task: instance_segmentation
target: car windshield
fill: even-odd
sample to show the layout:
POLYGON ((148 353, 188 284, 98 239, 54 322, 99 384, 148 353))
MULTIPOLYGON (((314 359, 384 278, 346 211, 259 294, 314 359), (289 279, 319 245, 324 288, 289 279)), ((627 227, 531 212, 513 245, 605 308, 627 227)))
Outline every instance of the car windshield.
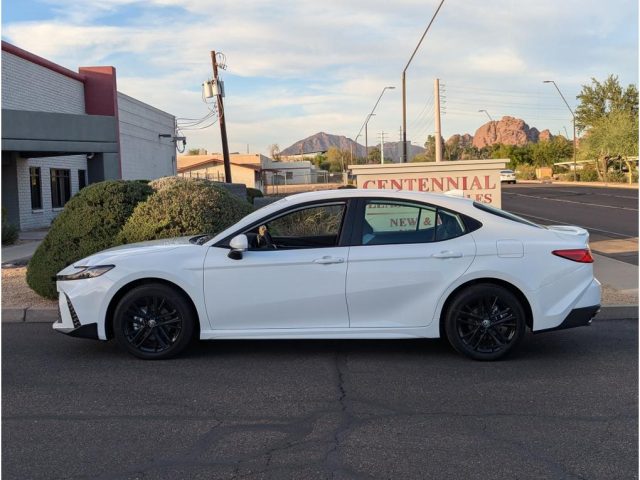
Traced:
POLYGON ((191 237, 189 240, 190 243, 198 245, 202 245, 208 241, 212 238, 212 236, 207 234, 201 234, 191 237))
POLYGON ((527 220, 523 218, 508 212, 501 209, 496 208, 489 205, 477 202, 474 202, 473 205, 480 210, 506 219, 520 223, 538 228, 546 228, 542 226, 527 220))
POLYGON ((502 170, 501 173, 504 174, 509 174, 514 172, 511 170, 502 170))

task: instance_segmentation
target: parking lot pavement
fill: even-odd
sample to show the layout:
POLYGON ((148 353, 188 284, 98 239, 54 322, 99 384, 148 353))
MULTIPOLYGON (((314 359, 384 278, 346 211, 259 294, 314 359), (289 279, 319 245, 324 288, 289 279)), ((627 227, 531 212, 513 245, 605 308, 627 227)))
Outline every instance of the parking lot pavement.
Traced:
POLYGON ((317 478, 501 478, 551 478, 588 479, 637 478, 638 452, 638 320, 597 320, 589 327, 526 337, 521 349, 506 361, 478 363, 458 356, 443 341, 235 341, 201 342, 186 356, 169 361, 145 362, 122 353, 114 344, 70 338, 54 333, 48 324, 2 324, 3 479, 102 478, 116 479, 317 478))

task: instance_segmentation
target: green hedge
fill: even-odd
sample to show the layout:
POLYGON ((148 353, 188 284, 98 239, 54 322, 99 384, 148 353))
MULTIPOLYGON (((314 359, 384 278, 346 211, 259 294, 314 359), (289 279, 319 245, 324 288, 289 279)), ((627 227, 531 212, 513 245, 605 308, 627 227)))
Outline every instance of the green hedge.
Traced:
POLYGON ((11 224, 7 218, 7 213, 5 208, 2 208, 1 213, 1 218, 2 222, 1 226, 2 230, 1 233, 1 241, 2 245, 12 245, 17 241, 18 237, 18 229, 15 225, 11 224))
POLYGON ((215 235, 252 211, 251 205, 239 199, 222 188, 207 180, 176 177, 171 177, 153 181, 149 184, 156 190, 147 200, 139 204, 120 232, 117 239, 118 243, 130 243, 154 239, 166 238, 204 233, 215 235))
POLYGON ((132 181, 106 181, 87 186, 67 202, 64 209, 53 222, 51 228, 29 263, 26 277, 28 285, 43 297, 56 298, 55 281, 51 280, 56 273, 72 263, 96 252, 117 245, 116 237, 138 203, 146 199, 152 192, 151 187, 140 182, 132 181))

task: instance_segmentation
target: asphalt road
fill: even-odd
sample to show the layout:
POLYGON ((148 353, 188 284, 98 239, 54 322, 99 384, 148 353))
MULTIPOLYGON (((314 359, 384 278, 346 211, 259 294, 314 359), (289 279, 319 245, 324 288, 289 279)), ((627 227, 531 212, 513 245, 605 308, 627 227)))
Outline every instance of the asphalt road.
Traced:
MULTIPOLYGON (((502 208, 541 224, 554 224, 577 225, 587 229, 590 233, 590 242, 638 237, 638 189, 625 189, 544 184, 524 184, 508 185, 504 184, 502 192, 502 208)), ((609 256, 630 263, 638 264, 638 251, 624 254, 606 254, 609 256)))
POLYGON ((638 478, 638 320, 598 320, 590 327, 526 337, 521 350, 504 362, 481 363, 463 359, 441 341, 253 341, 199 342, 188 356, 164 362, 144 362, 124 354, 113 344, 70 338, 54 333, 48 324, 2 324, 2 479, 102 478, 107 479, 347 478, 582 479, 638 478))

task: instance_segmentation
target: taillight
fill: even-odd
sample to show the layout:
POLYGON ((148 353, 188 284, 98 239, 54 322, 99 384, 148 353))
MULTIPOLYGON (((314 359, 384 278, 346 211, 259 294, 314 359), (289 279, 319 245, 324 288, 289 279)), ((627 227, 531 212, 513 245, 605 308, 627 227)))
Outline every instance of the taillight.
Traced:
POLYGON ((585 248, 581 249, 575 249, 559 250, 551 251, 555 255, 573 261, 581 263, 593 263, 594 261, 589 248, 585 248))

